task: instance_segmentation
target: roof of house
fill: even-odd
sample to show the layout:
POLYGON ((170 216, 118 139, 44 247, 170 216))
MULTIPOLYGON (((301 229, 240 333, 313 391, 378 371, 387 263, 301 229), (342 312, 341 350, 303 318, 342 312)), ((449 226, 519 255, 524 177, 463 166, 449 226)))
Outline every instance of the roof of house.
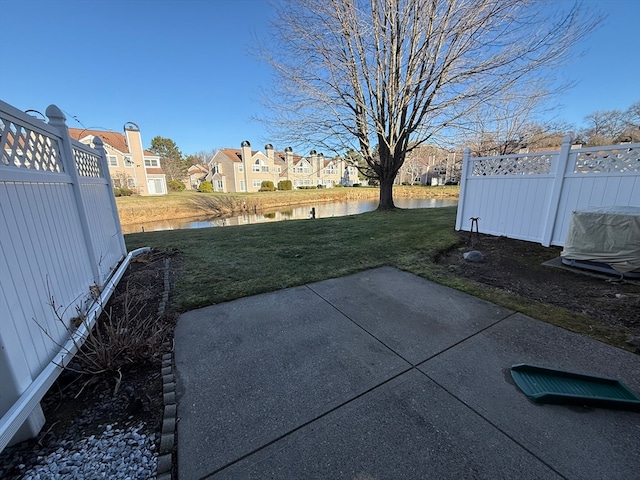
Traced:
POLYGON ((208 173, 209 171, 208 167, 204 165, 200 164, 195 164, 197 165, 193 165, 188 168, 188 173, 192 174, 199 173, 208 173))
MULTIPOLYGON (((242 162, 242 153, 241 149, 223 148, 218 151, 223 154, 233 161, 238 163, 242 162)), ((277 162, 286 163, 286 157, 285 152, 274 152, 274 160, 277 162)), ((298 163, 303 157, 297 154, 293 154, 293 161, 294 165, 298 163)), ((251 154, 252 156, 260 152, 252 149, 251 154)))
POLYGON ((71 137, 77 140, 80 140, 89 136, 97 136, 103 140, 103 142, 120 151, 124 153, 129 153, 128 147, 126 142, 126 138, 123 134, 111 131, 102 131, 87 129, 68 128, 71 137))
MULTIPOLYGON (((107 144, 122 153, 130 153, 127 144, 125 135, 121 133, 110 131, 106 131, 86 129, 68 128, 71 137, 79 141, 87 137, 99 136, 105 144, 107 144)), ((154 153, 146 150, 144 150, 143 155, 148 156, 158 156, 154 153)))
MULTIPOLYGON (((234 162, 238 162, 238 163, 242 162, 242 158, 241 151, 240 149, 224 148, 223 148, 218 151, 223 154, 227 157, 234 162)), ((252 156, 258 151, 253 151, 251 152, 252 156)))
MULTIPOLYGON (((274 157, 276 160, 280 160, 282 162, 286 163, 286 156, 285 152, 274 152, 274 157)), ((303 158, 302 156, 297 154, 293 154, 293 163, 296 164, 303 158)))

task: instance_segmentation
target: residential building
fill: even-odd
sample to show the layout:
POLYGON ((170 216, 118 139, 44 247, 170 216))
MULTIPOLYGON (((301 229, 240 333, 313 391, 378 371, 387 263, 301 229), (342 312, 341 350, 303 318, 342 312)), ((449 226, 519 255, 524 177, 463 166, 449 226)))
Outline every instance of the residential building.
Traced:
POLYGON ((124 134, 111 131, 103 131, 84 129, 69 128, 70 136, 82 143, 91 144, 93 137, 97 136, 102 139, 107 155, 109 171, 115 188, 128 188, 140 195, 162 195, 167 193, 167 187, 165 174, 160 165, 160 157, 150 152, 144 150, 139 128, 134 122, 127 122, 124 126, 124 134))
POLYGON ((331 159, 313 150, 305 157, 293 153, 291 147, 285 148, 284 152, 276 152, 271 144, 265 145, 264 152, 252 150, 249 141, 243 141, 240 149, 224 148, 219 150, 209 164, 209 172, 206 177, 206 181, 212 181, 214 192, 257 192, 261 187, 263 181, 272 181, 276 187, 281 180, 291 180, 293 188, 312 187, 318 187, 329 188, 341 182, 344 166, 344 162, 340 158, 331 159))
POLYGON ((209 172, 209 169, 207 165, 200 164, 196 164, 189 167, 187 171, 189 179, 185 182, 187 190, 198 190, 200 183, 205 180, 209 172))
POLYGON ((362 181, 359 179, 358 170, 355 166, 350 165, 345 168, 343 174, 341 183, 345 186, 352 186, 355 184, 361 184, 362 181))

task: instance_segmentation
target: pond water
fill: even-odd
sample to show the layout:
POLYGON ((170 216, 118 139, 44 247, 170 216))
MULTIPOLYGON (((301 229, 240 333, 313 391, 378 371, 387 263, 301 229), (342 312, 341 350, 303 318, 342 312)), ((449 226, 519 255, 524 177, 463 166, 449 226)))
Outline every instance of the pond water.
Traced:
MULTIPOLYGON (((277 221, 281 221, 310 218, 311 209, 315 208, 315 218, 324 218, 359 214, 375 210, 379 204, 377 200, 369 201, 356 201, 325 203, 285 208, 270 212, 265 212, 254 214, 245 214, 224 218, 220 217, 204 218, 194 218, 174 219, 123 226, 123 233, 147 232, 152 231, 203 228, 221 226, 244 225, 277 221)), ((395 205, 400 208, 433 208, 457 205, 457 200, 429 199, 394 199, 395 205)))

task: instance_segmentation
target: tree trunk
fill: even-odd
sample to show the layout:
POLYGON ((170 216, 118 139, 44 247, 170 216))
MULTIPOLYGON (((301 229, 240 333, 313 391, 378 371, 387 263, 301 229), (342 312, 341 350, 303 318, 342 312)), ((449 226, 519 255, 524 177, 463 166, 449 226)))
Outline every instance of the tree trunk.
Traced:
POLYGON ((380 189, 378 210, 391 210, 395 208, 393 200, 393 187, 394 177, 390 176, 386 176, 380 179, 380 189))

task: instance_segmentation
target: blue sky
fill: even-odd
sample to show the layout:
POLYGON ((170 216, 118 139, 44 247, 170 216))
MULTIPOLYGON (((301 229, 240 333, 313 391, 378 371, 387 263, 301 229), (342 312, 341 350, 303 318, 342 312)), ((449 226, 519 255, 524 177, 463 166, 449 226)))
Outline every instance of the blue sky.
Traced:
MULTIPOLYGON (((237 148, 245 138, 257 149, 270 142, 279 150, 284 148, 277 139, 267 138, 265 127, 251 118, 261 113, 260 90, 268 86, 271 78, 269 68, 252 54, 255 36, 270 35, 268 28, 272 12, 265 0, 0 0, 0 15, 3 19, 0 35, 0 99, 21 110, 34 109, 43 113, 49 104, 57 104, 66 114, 68 127, 121 130, 125 122, 134 122, 140 126, 145 148, 156 135, 172 138, 185 154, 225 147, 237 148)), ((559 99, 563 106, 555 112, 558 117, 580 128, 584 116, 597 110, 626 109, 640 98, 640 36, 637 31, 640 20, 640 0, 585 0, 586 5, 608 14, 604 24, 579 46, 586 53, 559 72, 562 77, 578 81, 577 85, 559 99)))

